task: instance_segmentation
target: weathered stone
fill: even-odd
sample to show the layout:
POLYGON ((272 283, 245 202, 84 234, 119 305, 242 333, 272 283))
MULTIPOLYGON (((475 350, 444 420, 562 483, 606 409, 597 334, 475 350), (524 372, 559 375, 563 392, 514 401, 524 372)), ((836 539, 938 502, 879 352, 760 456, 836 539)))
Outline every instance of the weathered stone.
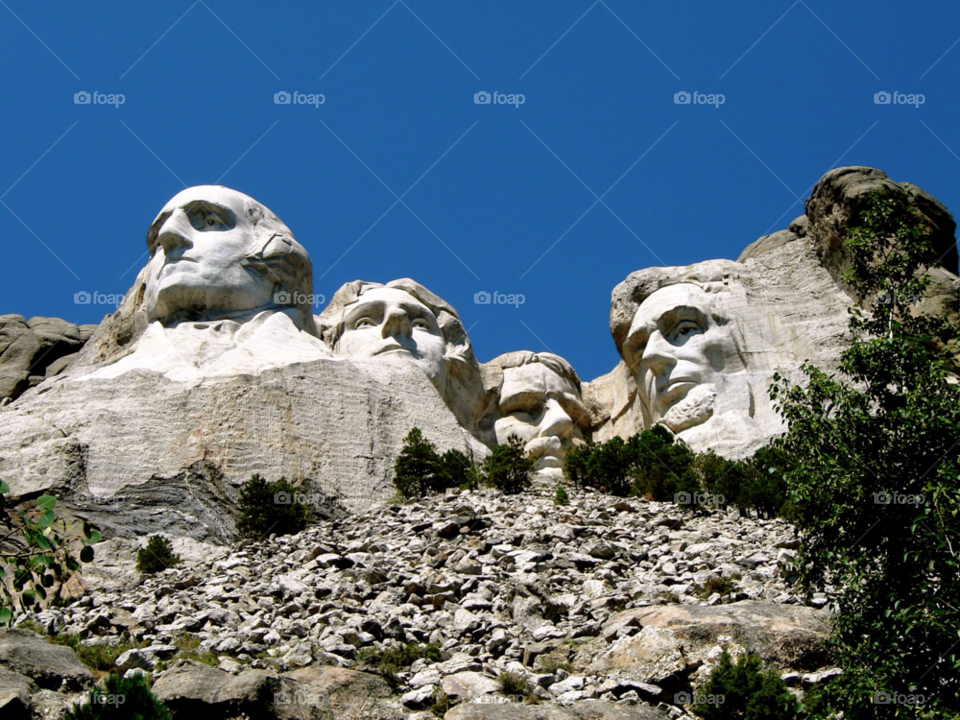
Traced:
POLYGON ((479 696, 493 693, 499 691, 499 684, 496 680, 472 671, 466 671, 446 676, 442 679, 441 686, 442 691, 454 702, 460 702, 479 696))
POLYGON ((225 671, 192 661, 178 661, 166 671, 153 685, 152 692, 176 714, 182 713, 189 717, 203 717, 212 712, 227 717, 243 713, 253 716, 263 715, 272 705, 274 694, 279 687, 279 677, 261 670, 246 670, 235 676, 225 671))
POLYGON ((29 678, 42 688, 56 690, 62 687, 75 691, 83 689, 93 683, 94 677, 90 672, 79 660, 70 648, 49 643, 32 632, 15 629, 0 629, 0 665, 13 672, 29 678))

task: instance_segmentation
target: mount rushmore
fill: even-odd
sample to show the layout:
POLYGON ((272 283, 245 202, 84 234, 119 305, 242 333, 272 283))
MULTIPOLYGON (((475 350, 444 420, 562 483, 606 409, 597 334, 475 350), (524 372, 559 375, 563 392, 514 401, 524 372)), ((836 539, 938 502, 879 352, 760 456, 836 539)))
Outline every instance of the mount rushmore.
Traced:
POLYGON ((188 188, 166 203, 146 233, 149 259, 116 311, 94 328, 53 319, 0 315, 0 473, 16 498, 53 491, 65 505, 119 538, 163 532, 219 543, 231 539, 237 490, 254 473, 297 482, 321 514, 363 510, 392 496, 393 462, 410 427, 417 426, 441 450, 458 449, 477 461, 513 433, 522 438, 540 473, 559 478, 566 451, 587 437, 603 440, 663 424, 697 451, 711 449, 730 458, 748 455, 784 429, 767 393, 775 371, 797 380, 804 361, 831 370, 845 347, 849 307, 858 301, 842 279, 847 261, 841 229, 854 221, 870 193, 882 187, 903 194, 926 218, 944 257, 920 309, 956 321, 960 294, 953 217, 938 201, 910 183, 895 183, 879 170, 852 166, 829 171, 814 188, 801 218, 748 246, 736 261, 715 259, 683 267, 654 267, 634 271, 612 290, 609 327, 621 360, 609 373, 585 383, 564 358, 520 349, 480 364, 456 309, 413 279, 350 282, 339 289, 319 316, 312 315, 312 264, 306 251, 277 215, 247 195, 218 185, 188 188))

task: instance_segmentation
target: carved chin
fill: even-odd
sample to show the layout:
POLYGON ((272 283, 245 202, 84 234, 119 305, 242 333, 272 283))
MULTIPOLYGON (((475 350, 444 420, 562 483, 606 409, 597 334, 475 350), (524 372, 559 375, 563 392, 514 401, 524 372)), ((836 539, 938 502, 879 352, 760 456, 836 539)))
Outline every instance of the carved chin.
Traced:
POLYGON ((711 384, 703 384, 692 388, 683 399, 671 407, 659 421, 673 432, 678 433, 707 421, 713 414, 716 393, 715 386, 711 384))

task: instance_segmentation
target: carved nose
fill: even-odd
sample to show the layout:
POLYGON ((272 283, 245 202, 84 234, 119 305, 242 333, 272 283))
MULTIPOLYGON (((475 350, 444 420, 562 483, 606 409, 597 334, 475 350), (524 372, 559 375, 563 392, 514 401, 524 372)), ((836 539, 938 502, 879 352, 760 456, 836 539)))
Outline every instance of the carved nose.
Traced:
POLYGON ((647 367, 656 375, 660 377, 667 375, 672 367, 676 365, 677 361, 672 352, 672 347, 659 332, 654 332, 649 339, 641 357, 641 365, 647 367))
POLYGON ((542 437, 556 436, 562 438, 568 438, 573 425, 573 421, 570 416, 563 408, 559 402, 552 398, 548 398, 545 403, 543 416, 540 423, 539 434, 542 437))
POLYGON ((188 239, 193 228, 183 210, 177 208, 163 224, 158 232, 158 243, 162 246, 164 253, 168 256, 179 248, 185 249, 191 247, 193 243, 188 239))
POLYGON ((411 335, 409 319, 404 311, 396 309, 387 311, 382 326, 382 337, 385 339, 391 337, 399 338, 404 337, 409 338, 411 335))

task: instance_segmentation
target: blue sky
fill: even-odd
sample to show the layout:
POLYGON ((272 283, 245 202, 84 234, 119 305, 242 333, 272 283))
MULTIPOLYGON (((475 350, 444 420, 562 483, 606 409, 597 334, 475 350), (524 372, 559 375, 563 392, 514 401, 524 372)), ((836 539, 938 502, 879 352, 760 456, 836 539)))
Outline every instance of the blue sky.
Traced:
POLYGON ((618 359, 606 324, 610 290, 632 270, 735 256, 758 236, 788 226, 819 176, 836 165, 869 165, 919 185, 955 211, 960 207, 960 120, 956 95, 960 56, 960 3, 814 0, 642 3, 624 0, 268 2, 61 3, 3 0, 0 9, 0 138, 0 239, 0 311, 97 323, 112 307, 74 304, 75 292, 124 293, 145 260, 144 234, 159 208, 184 186, 220 182, 260 199, 288 224, 314 260, 315 291, 329 298, 344 281, 414 277, 459 309, 480 361, 515 349, 550 350, 568 358, 586 380, 608 371, 618 359), (873 95, 882 91, 924 95, 923 105, 876 105, 873 95), (275 92, 324 94, 322 106, 275 104, 275 92), (523 105, 475 104, 474 94, 482 91, 524 95, 523 105), (475 304, 479 291, 524 295, 522 306, 475 304), (723 105, 675 104, 676 92, 724 94, 723 105), (124 95, 123 105, 74 104, 80 91, 124 95))

